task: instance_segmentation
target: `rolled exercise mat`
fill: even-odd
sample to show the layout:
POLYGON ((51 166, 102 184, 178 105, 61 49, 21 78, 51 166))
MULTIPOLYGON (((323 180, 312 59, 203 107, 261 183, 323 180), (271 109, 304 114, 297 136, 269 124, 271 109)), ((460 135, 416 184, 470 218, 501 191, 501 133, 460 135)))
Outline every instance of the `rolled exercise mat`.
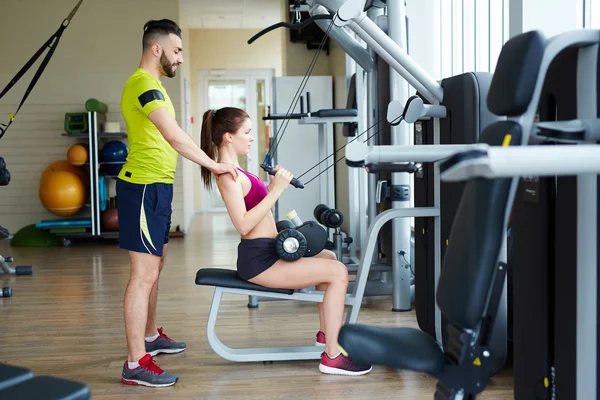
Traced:
POLYGON ((106 113, 108 112, 108 106, 104 103, 96 99, 92 98, 91 98, 87 100, 85 104, 87 111, 91 112, 106 113))

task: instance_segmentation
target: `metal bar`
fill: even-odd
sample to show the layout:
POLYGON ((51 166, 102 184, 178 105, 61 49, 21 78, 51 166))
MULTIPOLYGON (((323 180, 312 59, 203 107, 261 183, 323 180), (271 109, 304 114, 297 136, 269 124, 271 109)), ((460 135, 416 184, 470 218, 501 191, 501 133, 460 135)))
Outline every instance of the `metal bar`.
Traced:
MULTIPOLYGON (((406 52, 387 35, 371 20, 363 14, 356 19, 354 24, 348 25, 366 42, 370 39, 377 44, 379 49, 383 48, 384 51, 390 55, 403 67, 400 71, 390 62, 390 66, 394 67, 413 87, 418 88, 424 86, 433 97, 426 97, 430 103, 443 100, 443 89, 439 83, 428 75, 406 52), (357 26, 363 29, 356 29, 357 26)), ((373 46, 374 50, 384 58, 386 57, 379 52, 375 46, 373 46)))
MULTIPOLYGON (((439 208, 431 207, 421 207, 417 208, 389 209, 379 214, 370 225, 366 245, 364 249, 356 279, 356 283, 352 293, 356 304, 360 305, 364 296, 365 288, 367 283, 375 247, 379 232, 385 223, 395 218, 435 217, 439 215, 439 208)), ((353 323, 357 321, 360 307, 353 307, 346 315, 346 323, 353 323)))

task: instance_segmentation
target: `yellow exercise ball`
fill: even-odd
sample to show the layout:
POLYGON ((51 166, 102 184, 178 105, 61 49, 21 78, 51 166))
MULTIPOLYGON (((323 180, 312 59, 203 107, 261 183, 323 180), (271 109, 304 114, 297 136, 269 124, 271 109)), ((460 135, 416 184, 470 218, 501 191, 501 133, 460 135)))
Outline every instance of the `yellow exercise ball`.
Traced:
POLYGON ((80 178, 75 174, 71 172, 62 170, 56 170, 48 174, 42 181, 40 185, 39 192, 40 201, 47 210, 58 216, 71 216, 77 213, 84 204, 86 198, 84 185, 80 178))
POLYGON ((80 144, 74 144, 68 149, 67 154, 67 158, 71 165, 79 167, 85 164, 88 160, 88 149, 84 145, 80 144))
POLYGON ((86 188, 86 191, 89 186, 89 178, 87 174, 80 168, 74 166, 67 160, 60 160, 54 162, 47 167, 43 172, 40 179, 40 186, 54 171, 67 171, 73 173, 79 177, 86 188))

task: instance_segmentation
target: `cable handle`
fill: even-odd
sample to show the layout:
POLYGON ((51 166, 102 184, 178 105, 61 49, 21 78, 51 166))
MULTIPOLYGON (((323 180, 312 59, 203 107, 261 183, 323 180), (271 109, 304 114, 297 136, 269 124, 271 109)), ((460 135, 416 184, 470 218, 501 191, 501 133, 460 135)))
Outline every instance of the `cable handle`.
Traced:
MULTIPOLYGON (((270 175, 274 176, 275 175, 277 171, 272 167, 267 164, 262 163, 264 164, 261 164, 261 168, 270 175)), ((292 178, 290 184, 297 188, 302 189, 304 188, 304 185, 296 178, 292 178)))

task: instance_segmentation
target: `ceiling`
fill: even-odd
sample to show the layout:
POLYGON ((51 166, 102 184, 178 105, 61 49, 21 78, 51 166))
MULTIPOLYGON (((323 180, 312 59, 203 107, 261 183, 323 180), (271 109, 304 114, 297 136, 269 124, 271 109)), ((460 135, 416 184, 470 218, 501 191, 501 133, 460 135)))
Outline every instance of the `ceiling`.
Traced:
POLYGON ((179 0, 180 14, 182 19, 181 24, 191 29, 199 29, 203 28, 212 29, 236 29, 243 28, 262 29, 270 25, 281 22, 281 14, 282 0, 179 0))

